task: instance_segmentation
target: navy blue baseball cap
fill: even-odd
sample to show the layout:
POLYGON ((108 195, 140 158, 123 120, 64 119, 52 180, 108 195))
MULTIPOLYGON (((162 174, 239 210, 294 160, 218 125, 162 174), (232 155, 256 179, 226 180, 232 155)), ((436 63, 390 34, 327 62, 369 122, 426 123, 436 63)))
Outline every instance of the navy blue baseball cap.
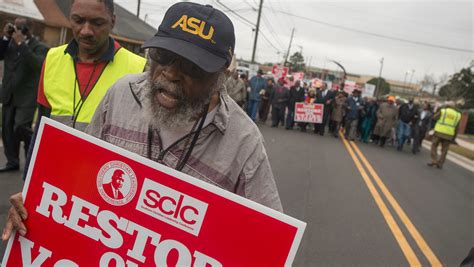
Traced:
POLYGON ((212 73, 230 65, 234 53, 235 41, 234 27, 230 19, 221 11, 214 8, 210 5, 204 5, 188 2, 180 2, 171 6, 167 11, 160 26, 155 36, 145 42, 142 47, 145 48, 162 48, 173 52, 189 60, 194 63, 205 71, 212 73))

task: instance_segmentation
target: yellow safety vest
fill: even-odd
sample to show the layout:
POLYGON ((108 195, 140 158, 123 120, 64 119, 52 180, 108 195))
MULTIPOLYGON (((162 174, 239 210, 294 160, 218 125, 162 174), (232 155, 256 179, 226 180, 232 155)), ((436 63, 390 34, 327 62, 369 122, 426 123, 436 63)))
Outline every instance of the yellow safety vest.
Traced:
POLYGON ((143 72, 146 61, 144 58, 132 53, 124 48, 121 48, 115 53, 113 61, 109 61, 94 86, 85 100, 81 100, 81 97, 75 71, 75 65, 73 59, 69 54, 64 52, 67 45, 62 46, 50 49, 45 60, 43 83, 45 97, 51 106, 51 118, 70 126, 75 122, 78 129, 83 130, 91 120, 97 107, 107 91, 118 79, 128 74, 139 73, 143 72), (76 108, 76 114, 73 113, 76 108))
POLYGON ((455 134, 456 128, 461 118, 461 113, 451 108, 444 108, 440 110, 441 114, 440 117, 435 126, 435 132, 445 134, 450 136, 454 136, 455 134))

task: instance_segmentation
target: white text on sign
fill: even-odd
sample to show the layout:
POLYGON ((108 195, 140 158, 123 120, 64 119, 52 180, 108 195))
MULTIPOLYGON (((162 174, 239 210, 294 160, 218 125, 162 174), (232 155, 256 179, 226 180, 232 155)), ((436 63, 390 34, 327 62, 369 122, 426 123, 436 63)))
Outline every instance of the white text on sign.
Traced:
MULTIPOLYGON (((185 245, 178 241, 170 239, 162 240, 161 235, 123 217, 118 216, 110 210, 102 210, 96 205, 73 195, 69 200, 66 193, 60 189, 46 182, 43 182, 43 192, 41 200, 35 211, 48 218, 52 218, 57 224, 62 224, 72 230, 98 242, 111 249, 121 248, 124 243, 122 233, 135 237, 132 247, 127 250, 128 260, 111 251, 103 254, 98 266, 108 266, 113 260, 119 266, 138 266, 138 262, 148 265, 153 261, 156 266, 166 266, 168 254, 172 251, 178 251, 177 266, 197 266, 201 267, 208 266, 216 267, 223 266, 220 262, 196 250, 193 254, 185 245), (152 260, 148 260, 143 254, 146 247, 152 244, 155 248, 152 260), (64 213, 63 207, 71 205, 69 215, 64 213), (97 224, 99 228, 90 225, 97 224), (90 221, 95 218, 95 222, 90 221)), ((53 252, 39 245, 39 252, 32 253, 32 248, 36 247, 33 242, 20 236, 17 242, 21 243, 23 266, 29 266, 54 265, 48 261, 53 252), (32 254, 37 255, 33 260, 32 254)), ((74 262, 67 260, 62 260, 54 264, 67 262, 66 266, 78 266, 74 262)))

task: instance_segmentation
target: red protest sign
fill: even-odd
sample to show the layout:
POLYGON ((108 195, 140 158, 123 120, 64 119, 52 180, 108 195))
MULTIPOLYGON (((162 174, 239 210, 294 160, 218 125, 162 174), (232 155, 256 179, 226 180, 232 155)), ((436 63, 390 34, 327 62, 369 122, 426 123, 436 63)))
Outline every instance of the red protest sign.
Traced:
POLYGON ((304 72, 296 72, 292 74, 295 81, 299 81, 298 80, 302 81, 304 78, 304 72))
POLYGON ((323 83, 323 80, 316 78, 311 81, 311 86, 314 88, 321 88, 323 83))
POLYGON ((272 74, 275 75, 279 72, 279 66, 275 64, 272 66, 272 74))
POLYGON ((288 67, 281 67, 276 64, 274 64, 272 68, 272 73, 277 80, 281 78, 285 78, 287 76, 288 72, 288 67))
POLYGON ((179 172, 48 119, 42 120, 30 167, 23 191, 24 203, 29 215, 25 223, 28 229, 27 234, 23 237, 16 233, 9 239, 2 266, 210 266, 276 266, 291 265, 304 232, 305 223, 179 172))
POLYGON ((295 103, 295 111, 294 120, 297 122, 318 123, 322 123, 323 119, 324 105, 322 104, 310 104, 304 103, 300 102, 302 103, 295 103))

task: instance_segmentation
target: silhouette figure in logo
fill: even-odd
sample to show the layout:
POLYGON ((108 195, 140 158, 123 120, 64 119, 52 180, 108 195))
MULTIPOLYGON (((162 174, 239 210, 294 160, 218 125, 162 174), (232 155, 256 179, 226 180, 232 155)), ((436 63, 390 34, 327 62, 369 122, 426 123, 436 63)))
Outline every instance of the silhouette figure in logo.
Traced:
POLYGON ((123 177, 124 173, 122 170, 118 169, 113 173, 111 182, 104 184, 103 183, 103 188, 106 194, 110 197, 114 199, 120 199, 125 198, 120 190, 122 187, 124 179, 123 177))

